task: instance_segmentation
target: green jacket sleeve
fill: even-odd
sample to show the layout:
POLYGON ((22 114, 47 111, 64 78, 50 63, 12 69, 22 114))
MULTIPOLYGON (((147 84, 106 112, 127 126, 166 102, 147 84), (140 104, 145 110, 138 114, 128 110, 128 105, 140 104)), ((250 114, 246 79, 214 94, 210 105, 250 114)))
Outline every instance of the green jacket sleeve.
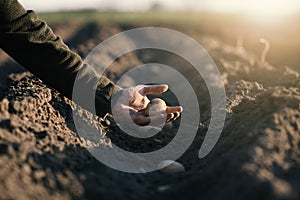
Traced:
POLYGON ((79 70, 82 68, 80 78, 88 85, 96 80, 97 82, 95 103, 97 114, 101 116, 108 112, 111 112, 110 100, 113 92, 117 87, 105 77, 99 77, 91 67, 83 63, 79 55, 70 50, 63 42, 61 38, 55 35, 53 32, 44 21, 38 19, 37 15, 32 11, 27 11, 19 4, 17 0, 2 0, 0 3, 0 47, 15 60, 46 83, 51 86, 70 99, 72 99, 72 91, 75 80, 79 70))

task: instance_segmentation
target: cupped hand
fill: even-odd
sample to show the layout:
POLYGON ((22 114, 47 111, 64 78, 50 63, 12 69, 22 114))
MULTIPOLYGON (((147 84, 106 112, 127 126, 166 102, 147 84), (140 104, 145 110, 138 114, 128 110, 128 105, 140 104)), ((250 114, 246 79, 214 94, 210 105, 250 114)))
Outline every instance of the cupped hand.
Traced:
POLYGON ((168 122, 177 119, 180 115, 183 110, 182 106, 167 106, 165 112, 157 115, 151 116, 146 115, 145 110, 150 101, 147 96, 149 94, 160 94, 168 90, 168 85, 137 85, 137 86, 126 88, 120 91, 113 97, 112 102, 112 112, 115 118, 124 121, 129 121, 133 120, 137 125, 144 126, 149 125, 150 123, 158 125, 164 122, 168 122))

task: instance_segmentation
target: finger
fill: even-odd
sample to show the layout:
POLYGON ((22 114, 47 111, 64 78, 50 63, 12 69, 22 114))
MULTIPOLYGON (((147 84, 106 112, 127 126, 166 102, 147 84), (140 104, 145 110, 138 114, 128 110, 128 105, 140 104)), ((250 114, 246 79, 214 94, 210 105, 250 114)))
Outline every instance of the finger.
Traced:
POLYGON ((176 113, 168 114, 168 118, 166 122, 168 123, 169 122, 177 120, 180 116, 180 112, 174 112, 176 113))
POLYGON ((146 126, 150 124, 151 120, 151 119, 152 118, 141 115, 134 115, 136 116, 132 117, 133 121, 138 125, 142 126, 146 126))
POLYGON ((152 116, 148 117, 151 119, 151 125, 157 126, 165 123, 167 118, 167 115, 165 114, 160 114, 152 116))
POLYGON ((170 122, 172 119, 173 117, 174 119, 174 113, 171 113, 167 115, 167 119, 166 122, 170 122))
POLYGON ((167 119, 166 122, 167 122, 171 121, 174 116, 174 113, 171 113, 167 115, 167 119))
POLYGON ((174 113, 170 113, 172 114, 168 114, 168 119, 171 118, 175 117, 174 116, 174 113))
POLYGON ((179 113, 183 111, 183 110, 182 106, 167 106, 166 110, 166 114, 169 114, 179 112, 179 113))
POLYGON ((159 115, 151 116, 152 117, 146 116, 138 115, 133 118, 133 121, 138 125, 142 126, 146 126, 150 124, 150 122, 152 126, 155 126, 165 123, 166 119, 167 116, 164 114, 157 114, 159 115))
POLYGON ((175 112, 174 115, 173 119, 174 121, 180 117, 180 112, 175 112))
POLYGON ((141 94, 144 96, 148 94, 160 94, 167 91, 168 89, 168 85, 162 84, 164 85, 146 85, 140 89, 141 94))

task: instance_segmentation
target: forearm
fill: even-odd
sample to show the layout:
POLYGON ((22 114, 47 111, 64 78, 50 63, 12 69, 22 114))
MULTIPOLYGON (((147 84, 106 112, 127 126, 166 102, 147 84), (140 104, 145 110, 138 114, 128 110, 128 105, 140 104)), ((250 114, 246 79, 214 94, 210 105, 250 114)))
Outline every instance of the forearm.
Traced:
POLYGON ((90 85, 97 82, 96 104, 99 115, 102 115, 110 111, 110 99, 115 86, 107 78, 103 77, 100 78, 92 68, 83 64, 82 59, 75 53, 68 48, 63 42, 60 37, 56 36, 44 21, 39 20, 33 11, 26 11, 16 0, 0 1, 0 47, 19 63, 41 79, 67 97, 71 99, 74 82, 80 69, 80 77, 85 84, 90 85))

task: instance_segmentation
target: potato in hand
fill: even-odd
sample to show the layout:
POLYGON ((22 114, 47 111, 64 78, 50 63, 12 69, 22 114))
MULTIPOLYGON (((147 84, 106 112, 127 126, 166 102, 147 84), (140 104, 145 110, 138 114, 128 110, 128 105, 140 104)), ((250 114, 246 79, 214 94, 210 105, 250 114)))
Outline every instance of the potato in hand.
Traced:
POLYGON ((156 99, 152 99, 147 106, 145 110, 145 115, 148 116, 152 116, 160 114, 165 114, 167 106, 166 105, 165 101, 159 98, 154 98, 156 99))

